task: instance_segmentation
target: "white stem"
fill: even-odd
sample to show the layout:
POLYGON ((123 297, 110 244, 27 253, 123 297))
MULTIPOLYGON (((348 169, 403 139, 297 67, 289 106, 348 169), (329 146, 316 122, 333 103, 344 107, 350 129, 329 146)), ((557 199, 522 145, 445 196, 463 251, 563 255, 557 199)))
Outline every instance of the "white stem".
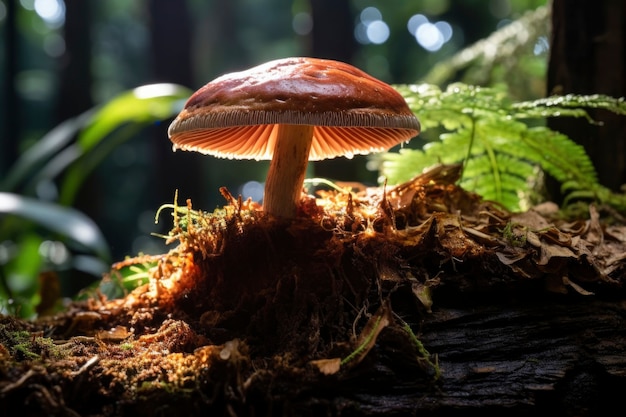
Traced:
POLYGON ((266 180, 263 204, 264 211, 274 216, 290 219, 295 217, 297 205, 300 199, 313 136, 313 126, 305 125, 279 125, 274 152, 266 180))

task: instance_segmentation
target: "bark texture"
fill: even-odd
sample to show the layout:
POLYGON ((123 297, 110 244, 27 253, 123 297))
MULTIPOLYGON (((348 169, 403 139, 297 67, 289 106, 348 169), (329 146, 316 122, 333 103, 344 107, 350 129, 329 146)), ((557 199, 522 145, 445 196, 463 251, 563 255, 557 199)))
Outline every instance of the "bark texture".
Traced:
MULTIPOLYGON (((582 0, 554 0, 552 10, 552 34, 547 82, 548 94, 603 94, 615 97, 626 97, 626 3, 619 0, 611 0, 599 2, 590 2, 582 0)), ((551 120, 548 126, 569 136, 585 148, 598 172, 600 183, 614 190, 618 190, 626 181, 626 122, 624 117, 607 112, 590 110, 591 116, 596 120, 601 121, 602 125, 591 125, 587 121, 562 118, 551 120)))

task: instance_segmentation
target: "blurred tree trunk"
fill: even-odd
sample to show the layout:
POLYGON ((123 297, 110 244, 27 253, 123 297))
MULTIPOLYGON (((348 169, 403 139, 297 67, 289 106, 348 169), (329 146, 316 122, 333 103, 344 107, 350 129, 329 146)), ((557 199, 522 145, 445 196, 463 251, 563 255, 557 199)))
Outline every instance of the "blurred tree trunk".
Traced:
MULTIPOLYGON (((192 25, 187 2, 178 0, 149 0, 149 7, 151 40, 152 76, 153 82, 164 82, 180 84, 192 88, 194 84, 192 73, 192 25)), ((200 165, 201 159, 197 154, 182 152, 172 153, 172 147, 167 135, 168 122, 154 127, 153 164, 154 168, 153 177, 157 185, 149 197, 156 206, 166 201, 172 201, 174 192, 177 188, 182 199, 191 198, 196 202, 204 192, 202 181, 197 181, 201 176, 200 165)))
MULTIPOLYGON (((598 93, 618 97, 626 96, 626 3, 622 0, 610 0, 598 2, 590 2, 582 0, 553 0, 551 52, 547 80, 548 94, 591 94, 598 93)), ((598 172, 600 183, 615 190, 626 182, 626 121, 624 117, 601 111, 590 110, 590 114, 594 119, 602 121, 602 126, 592 125, 581 119, 558 119, 549 121, 550 127, 568 135, 587 150, 598 172)), ((558 190, 551 190, 557 196, 558 190)))
POLYGON ((5 2, 6 6, 6 14, 4 22, 4 39, 5 57, 4 66, 5 76, 3 84, 4 105, 3 114, 3 127, 0 133, 0 148, 3 150, 0 153, 0 177, 4 174, 15 160, 18 154, 18 142, 21 138, 19 121, 20 115, 20 104, 17 94, 15 81, 18 70, 17 23, 17 0, 9 0, 5 2))
POLYGON ((91 63, 91 2, 87 0, 65 0, 66 12, 64 28, 65 51, 60 60, 60 83, 56 114, 57 123, 84 112, 93 106, 93 101, 91 95, 92 80, 91 63))
MULTIPOLYGON (((310 0, 313 24, 310 55, 314 57, 337 60, 349 63, 353 61, 357 46, 354 36, 354 17, 349 0, 310 0)), ((376 173, 369 172, 365 169, 366 157, 361 156, 347 162, 345 158, 339 158, 317 162, 314 165, 315 176, 344 181, 375 181, 376 173)))
MULTIPOLYGON (((65 50, 59 59, 59 88, 55 111, 55 125, 63 121, 76 116, 88 110, 94 106, 91 94, 93 81, 91 66, 92 50, 92 41, 91 34, 92 20, 91 15, 93 2, 87 0, 65 0, 66 11, 63 31, 65 46, 65 50)), ((102 212, 102 198, 100 190, 100 180, 97 176, 89 175, 79 192, 73 205, 93 218, 98 219, 102 212)))
MULTIPOLYGON (((204 9, 205 13, 196 20, 195 53, 195 66, 198 72, 198 81, 200 85, 208 82, 217 76, 234 71, 241 70, 260 63, 253 60, 243 42, 241 32, 244 28, 240 19, 247 11, 241 0, 213 1, 204 9)), ((237 195, 243 182, 250 180, 262 181, 265 176, 263 165, 256 161, 235 161, 221 158, 203 157, 192 152, 189 157, 202 164, 202 177, 203 187, 202 200, 194 200, 206 208, 224 205, 225 201, 219 192, 219 188, 223 186, 228 188, 233 194, 237 195)), ((181 154, 187 152, 177 152, 181 154)))
POLYGON ((153 77, 156 82, 171 82, 188 86, 192 85, 191 51, 192 37, 191 29, 192 25, 186 1, 172 0, 150 0, 149 5, 151 24, 151 37, 152 67, 153 77))
POLYGON ((321 58, 334 59, 346 62, 351 62, 356 49, 355 39, 353 35, 354 27, 354 17, 348 0, 310 0, 313 23, 311 52, 312 56, 321 58))

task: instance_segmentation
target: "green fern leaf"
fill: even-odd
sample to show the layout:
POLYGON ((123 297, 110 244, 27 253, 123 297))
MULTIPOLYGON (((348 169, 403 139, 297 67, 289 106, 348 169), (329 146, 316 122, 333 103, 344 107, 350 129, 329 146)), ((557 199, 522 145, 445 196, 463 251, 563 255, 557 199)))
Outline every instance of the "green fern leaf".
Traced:
POLYGON ((408 180, 436 163, 464 163, 464 170, 460 185, 479 194, 485 199, 494 200, 515 211, 524 208, 524 197, 529 195, 529 184, 537 174, 537 167, 546 172, 561 182, 563 191, 572 196, 586 195, 619 205, 626 202, 626 198, 617 197, 598 183, 596 171, 584 149, 566 136, 545 127, 528 127, 528 119, 564 116, 583 117, 592 122, 585 108, 599 108, 626 115, 626 104, 623 100, 600 95, 586 96, 571 95, 517 103, 512 103, 508 100, 506 92, 500 89, 484 88, 457 83, 451 85, 444 91, 433 85, 404 85, 396 87, 419 118, 424 130, 438 128, 439 140, 429 142, 421 149, 402 149, 397 153, 382 154, 380 168, 381 174, 390 184, 408 180))
POLYGON ((582 117, 591 123, 596 123, 589 115, 586 109, 603 109, 613 112, 617 114, 626 115, 626 103, 623 98, 616 98, 598 94, 585 96, 569 94, 564 96, 554 96, 535 100, 516 103, 512 105, 512 109, 515 113, 515 117, 519 119, 526 118, 567 117, 582 117))
POLYGON ((518 146, 519 152, 526 152, 531 159, 539 163, 544 170, 553 176, 560 182, 575 181, 584 187, 592 188, 597 182, 597 175, 594 167, 583 147, 575 143, 565 135, 551 130, 545 127, 537 127, 528 129, 522 139, 524 146, 518 146))

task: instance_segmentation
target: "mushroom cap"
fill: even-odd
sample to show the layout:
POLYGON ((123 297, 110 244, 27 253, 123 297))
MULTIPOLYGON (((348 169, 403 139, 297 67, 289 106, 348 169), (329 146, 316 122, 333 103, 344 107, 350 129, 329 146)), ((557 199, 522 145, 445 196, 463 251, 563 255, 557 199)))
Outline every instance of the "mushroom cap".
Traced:
POLYGON ((220 157, 239 159, 271 159, 279 124, 314 125, 314 131, 309 160, 315 160, 381 151, 408 140, 420 133, 420 124, 400 94, 387 84, 346 63, 322 59, 298 57, 271 61, 244 71, 227 74, 217 78, 201 88, 190 97, 184 108, 170 126, 168 132, 175 149, 191 150, 220 157))

